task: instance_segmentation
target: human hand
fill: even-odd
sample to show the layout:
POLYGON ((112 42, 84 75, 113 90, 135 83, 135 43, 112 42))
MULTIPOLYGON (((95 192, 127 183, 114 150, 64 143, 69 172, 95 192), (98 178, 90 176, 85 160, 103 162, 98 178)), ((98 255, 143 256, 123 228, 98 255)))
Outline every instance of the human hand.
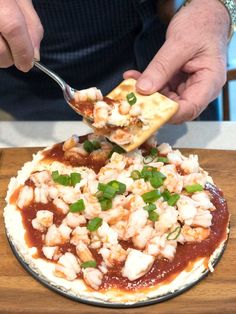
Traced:
POLYGON ((167 30, 166 41, 142 74, 137 71, 131 70, 124 73, 124 78, 132 77, 138 80, 136 87, 137 91, 143 94, 150 94, 156 91, 160 92, 179 103, 179 109, 175 116, 171 119, 170 123, 181 123, 181 122, 195 119, 219 93, 226 80, 226 62, 227 40, 230 24, 230 18, 226 9, 219 1, 213 0, 194 0, 178 12, 171 21, 167 30))
POLYGON ((43 35, 43 28, 39 18, 33 7, 31 0, 0 0, 0 68, 7 68, 14 64, 20 70, 24 72, 29 71, 33 64, 33 58, 39 59, 39 51, 40 45, 43 35))

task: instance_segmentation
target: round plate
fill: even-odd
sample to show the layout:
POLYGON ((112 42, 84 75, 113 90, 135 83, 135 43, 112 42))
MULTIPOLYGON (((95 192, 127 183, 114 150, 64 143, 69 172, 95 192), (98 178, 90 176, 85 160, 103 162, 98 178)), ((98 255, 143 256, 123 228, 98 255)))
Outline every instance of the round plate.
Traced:
MULTIPOLYGON (((7 237, 11 248, 15 256, 20 263, 26 271, 42 284, 48 288, 62 295, 63 296, 78 302, 96 306, 112 308, 131 308, 145 306, 154 304, 162 302, 177 296, 184 292, 188 290, 199 282, 208 275, 210 271, 209 269, 205 270, 199 278, 191 283, 173 292, 168 293, 161 296, 150 298, 144 301, 137 302, 133 303, 116 303, 99 301, 95 301, 84 298, 79 297, 61 289, 55 286, 48 282, 43 278, 28 265, 23 259, 20 255, 17 250, 14 246, 9 237, 7 237)), ((213 261, 211 266, 215 267, 221 258, 223 254, 227 244, 228 238, 224 244, 220 253, 213 261)))

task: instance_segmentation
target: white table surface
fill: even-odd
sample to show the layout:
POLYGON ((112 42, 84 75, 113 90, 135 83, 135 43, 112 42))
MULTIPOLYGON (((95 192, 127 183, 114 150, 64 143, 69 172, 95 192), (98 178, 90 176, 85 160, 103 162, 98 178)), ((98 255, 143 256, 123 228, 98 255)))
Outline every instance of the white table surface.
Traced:
MULTIPOLYGON (((73 121, 50 122, 6 121, 0 121, 0 147, 25 147, 46 146, 65 140, 73 134, 82 135, 88 133, 90 129, 86 125, 81 122, 73 121)), ((167 142, 176 147, 183 148, 199 148, 236 150, 236 122, 190 122, 180 125, 166 125, 158 133, 158 143, 167 142)))

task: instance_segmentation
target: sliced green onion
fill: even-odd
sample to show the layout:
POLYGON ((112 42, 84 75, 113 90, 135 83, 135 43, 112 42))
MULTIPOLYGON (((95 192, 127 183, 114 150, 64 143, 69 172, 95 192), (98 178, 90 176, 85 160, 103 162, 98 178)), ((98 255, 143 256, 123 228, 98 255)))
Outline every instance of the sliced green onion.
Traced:
POLYGON ((166 180, 166 177, 162 172, 158 171, 156 171, 154 175, 158 175, 160 178, 164 180, 165 178, 166 180))
POLYGON ((109 159, 111 157, 114 152, 121 154, 125 153, 125 150, 119 146, 118 145, 114 145, 112 149, 109 154, 109 159))
POLYGON ((101 143, 98 141, 94 140, 93 142, 92 140, 92 143, 94 150, 100 149, 101 147, 101 143))
POLYGON ((170 192, 167 190, 165 190, 162 194, 163 199, 166 201, 168 201, 171 196, 170 192))
POLYGON ((141 177, 146 181, 147 181, 152 177, 153 173, 154 170, 155 172, 155 168, 150 166, 144 166, 144 167, 141 171, 141 177))
POLYGON ((88 267, 96 268, 97 264, 98 263, 94 260, 90 260, 92 261, 88 261, 81 263, 81 268, 90 268, 88 267))
POLYGON ((157 159, 158 162, 169 163, 169 161, 167 157, 158 157, 158 161, 157 159))
POLYGON ((144 202, 148 203, 152 203, 159 199, 161 196, 161 194, 159 190, 152 190, 154 191, 147 192, 142 195, 142 197, 144 201, 144 202))
POLYGON ((95 194, 95 196, 99 199, 103 197, 103 192, 101 191, 97 191, 95 194))
POLYGON ((167 202, 169 206, 173 206, 176 205, 177 201, 180 199, 180 195, 178 194, 172 194, 169 198, 167 202))
POLYGON ((149 156, 145 156, 143 159, 143 163, 145 164, 148 164, 152 162, 155 158, 154 156, 148 155, 149 156))
POLYGON ((150 211, 148 215, 148 219, 154 222, 158 220, 159 219, 159 215, 154 211, 150 211))
POLYGON ((92 142, 88 140, 85 140, 83 144, 83 148, 89 153, 93 152, 94 151, 94 147, 92 142))
POLYGON ((143 207, 143 208, 149 212, 154 211, 156 209, 156 205, 154 204, 149 204, 143 207))
POLYGON ((102 224, 102 218, 98 217, 94 217, 96 218, 91 219, 87 225, 87 229, 90 231, 96 231, 102 224))
POLYGON ((59 175, 58 171, 53 171, 52 173, 52 177, 54 182, 62 185, 67 186, 71 185, 71 179, 69 175, 59 175))
POLYGON ((112 208, 112 200, 104 198, 103 198, 99 200, 100 205, 102 210, 103 211, 110 210, 108 209, 112 208))
POLYGON ((176 240, 179 236, 181 232, 181 227, 179 226, 175 228, 174 231, 170 232, 167 236, 166 239, 169 240, 176 240))
POLYGON ((81 199, 76 202, 72 204, 70 204, 69 209, 70 207, 70 212, 76 213, 74 212, 80 212, 84 211, 85 207, 84 201, 85 200, 81 199))
POLYGON ((59 177, 59 173, 56 169, 56 171, 53 171, 52 174, 52 178, 55 183, 55 180, 59 177))
POLYGON ((81 181, 81 174, 79 173, 71 173, 70 175, 71 181, 71 185, 74 186, 81 181))
POLYGON ((110 186, 114 188, 114 190, 115 188, 118 194, 123 194, 126 190, 126 185, 123 183, 116 180, 112 180, 114 181, 111 181, 107 184, 110 186))
POLYGON ((103 196, 104 198, 113 199, 115 196, 117 192, 117 190, 111 186, 110 185, 106 185, 106 186, 103 192, 103 196))
POLYGON ((200 184, 195 184, 193 185, 189 185, 185 187, 185 190, 189 193, 191 193, 203 191, 203 186, 200 184))
POLYGON ((158 151, 157 148, 153 147, 153 149, 152 147, 150 153, 151 155, 156 157, 158 155, 158 151))
POLYGON ((137 99, 134 93, 132 92, 128 94, 127 93, 126 98, 127 100, 130 105, 134 105, 136 103, 137 99))
POLYGON ((163 185, 163 180, 160 176, 156 175, 150 178, 150 182, 153 188, 157 188, 163 185))
POLYGON ((133 170, 131 173, 131 177, 133 180, 137 180, 141 178, 141 173, 137 170, 133 170))
POLYGON ((104 192, 105 188, 106 188, 106 184, 102 183, 99 183, 98 186, 98 190, 104 192))

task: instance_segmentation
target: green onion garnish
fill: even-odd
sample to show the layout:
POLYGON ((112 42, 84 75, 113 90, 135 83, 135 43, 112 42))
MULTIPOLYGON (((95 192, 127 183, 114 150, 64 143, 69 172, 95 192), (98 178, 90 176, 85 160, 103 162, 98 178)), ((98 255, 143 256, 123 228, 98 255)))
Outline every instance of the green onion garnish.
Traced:
POLYGON ((161 186, 163 184, 163 180, 158 174, 157 172, 156 175, 154 173, 153 177, 150 178, 150 182, 153 188, 157 188, 161 186))
POLYGON ((131 106, 135 104, 137 100, 137 99, 134 93, 132 92, 128 94, 127 93, 126 98, 128 102, 131 106))
POLYGON ((96 231, 102 224, 102 218, 96 217, 92 219, 91 219, 87 225, 87 229, 90 231, 96 231))
POLYGON ((156 205, 154 204, 149 204, 143 207, 143 208, 149 212, 154 211, 156 209, 156 205))
POLYGON ((53 171, 52 174, 52 178, 54 182, 62 185, 67 186, 71 185, 71 180, 69 175, 60 175, 58 171, 53 171))
POLYGON ((203 186, 200 184, 195 184, 193 185, 189 185, 185 187, 185 190, 189 193, 191 193, 203 191, 203 186))
POLYGON ((158 157, 157 162, 158 160, 158 162, 169 163, 169 161, 167 157, 158 157))
POLYGON ((101 146, 100 142, 97 141, 93 141, 85 140, 83 144, 83 148, 89 153, 92 153, 93 151, 98 149, 102 147, 101 146))
POLYGON ((83 199, 81 199, 76 202, 72 204, 70 204, 70 212, 76 213, 74 212, 80 212, 84 211, 85 207, 85 205, 83 199))
POLYGON ((154 222, 158 220, 159 219, 159 215, 154 211, 150 211, 148 217, 148 219, 154 222))
POLYGON ((141 177, 146 181, 147 181, 152 177, 153 173, 156 169, 154 167, 148 166, 144 166, 144 167, 141 171, 141 177))
POLYGON ((137 180, 141 178, 141 173, 137 170, 133 170, 131 173, 131 177, 133 180, 137 180))
POLYGON ((99 142, 95 140, 93 141, 92 142, 94 150, 100 149, 101 147, 101 146, 100 142, 99 142))
POLYGON ((155 158, 154 156, 148 155, 149 156, 145 156, 143 159, 143 163, 145 164, 148 164, 152 162, 155 158))
POLYGON ((112 200, 104 198, 103 198, 99 200, 100 205, 102 210, 103 211, 110 210, 108 209, 112 208, 112 200))
POLYGON ((126 190, 126 186, 125 184, 118 181, 116 180, 112 180, 114 181, 111 181, 107 184, 117 190, 118 195, 119 194, 123 194, 126 190))
POLYGON ((173 206, 176 205, 177 201, 180 199, 180 195, 178 194, 172 194, 169 198, 167 202, 169 206, 173 206))
POLYGON ((92 261, 88 261, 81 263, 81 267, 84 268, 89 268, 90 267, 94 268, 98 265, 97 264, 95 260, 90 260, 92 261))
POLYGON ((109 199, 113 199, 115 196, 117 192, 117 190, 111 186, 107 185, 106 186, 103 192, 103 197, 109 199))
POLYGON ((153 147, 152 149, 151 147, 150 153, 151 155, 156 157, 158 155, 158 151, 157 148, 153 147))
POLYGON ((144 201, 144 202, 148 203, 152 203, 159 199, 161 196, 161 194, 159 190, 152 190, 154 191, 147 192, 142 195, 142 197, 144 201))
POLYGON ((81 174, 79 173, 71 173, 70 175, 71 181, 71 185, 74 186, 81 181, 81 174))
POLYGON ((108 157, 110 158, 114 152, 121 154, 126 152, 125 151, 125 150, 119 146, 118 145, 114 145, 111 151, 110 152, 108 157))
POLYGON ((179 226, 175 228, 175 230, 169 233, 166 238, 168 240, 176 240, 179 236, 181 232, 181 227, 179 226))
POLYGON ((170 192, 167 190, 165 190, 162 194, 163 199, 166 201, 168 201, 168 200, 171 196, 170 192))

